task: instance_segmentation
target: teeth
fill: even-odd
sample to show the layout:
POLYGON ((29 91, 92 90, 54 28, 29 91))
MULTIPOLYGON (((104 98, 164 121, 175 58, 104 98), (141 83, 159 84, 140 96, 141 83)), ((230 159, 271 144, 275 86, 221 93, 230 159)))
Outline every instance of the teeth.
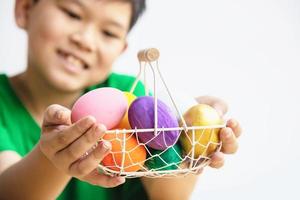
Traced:
POLYGON ((78 59, 71 55, 67 55, 66 60, 73 65, 79 67, 83 67, 83 65, 82 61, 78 59))

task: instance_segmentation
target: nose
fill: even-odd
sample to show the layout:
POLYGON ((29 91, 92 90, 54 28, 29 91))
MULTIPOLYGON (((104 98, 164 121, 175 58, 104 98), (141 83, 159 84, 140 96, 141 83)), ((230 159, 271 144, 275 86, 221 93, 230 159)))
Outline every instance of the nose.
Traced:
POLYGON ((88 52, 92 52, 96 50, 96 32, 94 27, 90 25, 84 27, 79 30, 76 31, 70 35, 70 39, 73 44, 75 44, 75 46, 81 50, 88 52))

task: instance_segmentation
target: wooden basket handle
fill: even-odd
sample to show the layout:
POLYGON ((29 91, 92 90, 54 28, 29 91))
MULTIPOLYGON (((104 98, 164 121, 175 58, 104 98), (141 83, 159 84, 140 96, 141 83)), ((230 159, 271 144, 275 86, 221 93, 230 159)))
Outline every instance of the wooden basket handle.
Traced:
POLYGON ((158 49, 154 48, 147 48, 149 49, 144 49, 138 52, 138 60, 141 62, 150 62, 158 60, 160 54, 158 49))

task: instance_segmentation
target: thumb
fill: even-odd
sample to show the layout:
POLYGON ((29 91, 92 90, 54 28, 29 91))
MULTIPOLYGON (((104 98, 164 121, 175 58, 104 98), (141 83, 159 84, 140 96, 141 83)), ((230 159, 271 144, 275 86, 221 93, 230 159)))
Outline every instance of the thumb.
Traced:
POLYGON ((43 126, 44 127, 60 125, 71 125, 71 112, 68 108, 61 106, 57 104, 52 104, 54 105, 50 105, 46 110, 44 114, 42 127, 43 126))
POLYGON ((211 96, 200 96, 195 98, 198 103, 205 104, 209 105, 215 109, 216 109, 220 116, 222 116, 226 114, 228 110, 228 106, 226 102, 223 100, 219 98, 211 96))

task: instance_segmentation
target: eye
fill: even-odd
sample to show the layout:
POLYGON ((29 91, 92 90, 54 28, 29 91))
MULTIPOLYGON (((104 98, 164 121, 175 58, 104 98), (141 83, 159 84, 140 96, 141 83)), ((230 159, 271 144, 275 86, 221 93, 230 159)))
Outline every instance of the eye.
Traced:
POLYGON ((116 34, 110 31, 105 30, 103 31, 104 35, 105 35, 112 38, 118 38, 120 37, 116 34))
POLYGON ((110 31, 103 31, 104 35, 115 38, 119 37, 117 35, 110 31))
POLYGON ((76 12, 71 11, 71 10, 64 8, 62 8, 63 12, 71 18, 73 19, 80 20, 82 19, 80 15, 75 13, 76 12))

